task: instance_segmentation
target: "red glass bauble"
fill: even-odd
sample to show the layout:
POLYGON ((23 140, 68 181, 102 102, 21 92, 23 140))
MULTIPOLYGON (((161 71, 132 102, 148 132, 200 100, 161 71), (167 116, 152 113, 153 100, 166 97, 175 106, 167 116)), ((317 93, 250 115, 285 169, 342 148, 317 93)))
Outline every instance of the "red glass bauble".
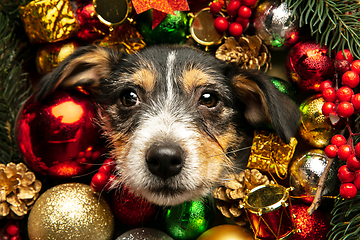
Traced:
POLYGON ((307 42, 300 42, 295 45, 290 51, 287 57, 286 69, 290 80, 297 85, 301 90, 306 91, 320 91, 320 84, 324 81, 332 78, 335 72, 334 61, 333 59, 329 57, 329 50, 327 46, 321 46, 312 41, 307 42))
POLYGON ((95 41, 95 40, 102 39, 109 34, 109 27, 102 23, 100 21, 97 17, 95 13, 94 5, 92 3, 82 6, 80 6, 76 11, 76 15, 78 22, 80 26, 80 29, 77 34, 78 39, 87 43, 91 43, 95 41))
POLYGON ((307 212, 308 206, 303 204, 296 204, 291 206, 292 212, 295 216, 295 220, 296 228, 301 231, 294 234, 291 239, 294 240, 326 240, 327 238, 326 236, 328 231, 330 230, 330 223, 325 214, 318 210, 314 212, 310 217, 307 212))
POLYGON ((154 205, 142 198, 135 196, 127 187, 123 187, 120 191, 116 191, 113 193, 111 207, 116 218, 120 220, 122 224, 132 227, 138 227, 142 226, 147 223, 154 221, 157 210, 156 205, 154 205))
POLYGON ((101 155, 104 151, 104 145, 102 140, 99 136, 99 128, 93 123, 93 119, 96 115, 96 110, 93 103, 88 95, 76 90, 68 91, 57 90, 42 101, 35 101, 35 96, 30 97, 25 103, 20 110, 17 117, 15 129, 15 135, 18 147, 24 158, 26 163, 35 171, 43 175, 47 175, 58 178, 69 178, 89 172, 92 167, 93 163, 100 159, 101 155))

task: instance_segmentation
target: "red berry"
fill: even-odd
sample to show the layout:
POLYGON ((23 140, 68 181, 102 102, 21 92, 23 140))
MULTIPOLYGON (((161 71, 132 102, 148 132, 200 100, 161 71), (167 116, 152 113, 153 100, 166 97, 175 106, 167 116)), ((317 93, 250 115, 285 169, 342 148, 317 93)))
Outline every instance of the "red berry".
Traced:
POLYGON ((355 171, 359 170, 360 168, 360 162, 359 158, 357 158, 355 154, 352 154, 348 157, 347 162, 346 164, 350 170, 355 171))
POLYGON ((228 15, 236 15, 241 4, 241 1, 237 0, 232 0, 227 6, 227 11, 228 15))
POLYGON ((347 118, 353 115, 354 111, 354 109, 353 105, 349 102, 343 102, 339 103, 336 109, 336 113, 341 117, 343 118, 347 118))
POLYGON ((252 12, 250 8, 246 6, 242 5, 244 6, 240 6, 240 9, 239 7, 237 14, 238 12, 238 17, 244 18, 247 19, 251 17, 252 12))
POLYGON ((360 157, 360 143, 358 143, 355 145, 354 152, 355 150, 355 154, 359 159, 360 157))
POLYGON ((337 155, 337 153, 338 149, 336 145, 331 145, 333 144, 326 146, 325 150, 324 150, 327 157, 331 158, 335 158, 337 155))
POLYGON ((358 74, 360 74, 360 60, 356 60, 352 62, 351 67, 351 71, 353 71, 357 73, 358 74))
POLYGON ((7 234, 9 234, 11 236, 15 236, 19 234, 19 227, 14 224, 10 224, 6 229, 7 234))
POLYGON ((352 150, 350 146, 350 145, 345 144, 343 145, 342 145, 338 148, 337 155, 339 159, 343 161, 347 161, 348 157, 352 154, 352 150))
POLYGON ((346 71, 342 76, 342 84, 351 88, 355 88, 359 83, 359 75, 354 71, 346 71))
POLYGON ((331 144, 336 145, 338 147, 342 146, 342 145, 346 144, 346 139, 343 135, 339 134, 334 135, 331 139, 331 144))
POLYGON ((215 2, 211 2, 209 6, 210 10, 211 13, 215 14, 220 12, 222 7, 221 3, 217 1, 213 1, 215 2))
POLYGON ((360 94, 358 93, 354 95, 353 95, 351 99, 351 102, 356 110, 359 111, 360 109, 360 94))
POLYGON ((108 176, 112 173, 113 167, 111 165, 107 164, 104 164, 99 168, 98 173, 102 173, 108 176))
POLYGON ((322 96, 326 102, 335 102, 336 98, 337 91, 333 87, 329 87, 327 88, 322 92, 322 96))
POLYGON ((333 87, 332 81, 328 80, 323 81, 320 85, 319 90, 321 92, 323 92, 326 88, 333 87))
POLYGON ((357 171, 356 176, 353 182, 353 183, 359 191, 360 189, 360 172, 358 172, 357 171))
POLYGON ((343 55, 343 51, 342 50, 337 53, 335 57, 335 60, 344 60, 344 59, 348 61, 350 63, 354 62, 353 61, 353 57, 350 51, 351 50, 345 49, 344 48, 344 53, 343 55), (345 57, 344 55, 345 54, 345 57))
POLYGON ((229 29, 229 34, 235 37, 236 37, 236 38, 241 36, 243 32, 243 28, 241 24, 236 22, 234 22, 230 24, 229 29))
POLYGON ((340 189, 340 194, 343 198, 348 199, 352 199, 356 196, 357 192, 357 190, 356 186, 352 183, 343 183, 345 184, 341 184, 340 189))
POLYGON ((243 18, 237 17, 235 21, 236 22, 241 24, 243 28, 243 29, 247 29, 249 25, 250 21, 249 19, 245 19, 243 18))
POLYGON ((108 177, 108 182, 106 184, 104 188, 105 191, 109 191, 112 186, 113 188, 113 184, 117 177, 115 176, 117 175, 110 175, 109 179, 108 177))
POLYGON ((325 102, 322 107, 322 111, 323 115, 328 116, 329 116, 330 113, 334 113, 336 110, 336 105, 332 102, 325 102))
POLYGON ((343 183, 352 182, 355 178, 356 175, 355 172, 350 170, 347 166, 348 165, 344 165, 340 167, 338 171, 338 176, 339 180, 343 183))
POLYGON ((103 189, 106 184, 108 180, 108 176, 103 173, 96 173, 93 177, 91 181, 91 186, 95 192, 99 192, 103 189))
POLYGON ((244 5, 250 7, 255 6, 255 4, 256 4, 258 0, 243 0, 241 1, 242 5, 244 5))
POLYGON ((217 17, 214 21, 214 26, 217 31, 221 32, 221 33, 226 31, 228 29, 229 25, 229 24, 228 20, 224 17, 220 16, 221 17, 217 17))
POLYGON ((344 60, 336 60, 334 63, 335 68, 337 73, 339 73, 341 75, 345 73, 347 71, 351 70, 351 65, 348 61, 343 59, 344 60))
MULTIPOLYGON (((349 87, 348 86, 344 86, 340 88, 336 91, 336 96, 339 101, 342 102, 350 102, 352 97, 354 94, 353 90, 349 87)), ((325 91, 328 89, 324 90, 325 91)))

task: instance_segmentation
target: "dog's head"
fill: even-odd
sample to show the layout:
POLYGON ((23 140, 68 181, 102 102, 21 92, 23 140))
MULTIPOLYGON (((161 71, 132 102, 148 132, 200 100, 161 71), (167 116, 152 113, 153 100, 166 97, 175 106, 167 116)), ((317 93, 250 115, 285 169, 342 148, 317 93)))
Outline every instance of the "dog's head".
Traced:
POLYGON ((244 71, 225 63, 206 53, 188 47, 172 46, 153 47, 136 54, 124 55, 112 49, 94 46, 79 49, 64 61, 51 73, 42 79, 37 95, 40 100, 58 87, 67 88, 81 86, 92 92, 100 106, 99 121, 112 148, 112 155, 116 161, 117 183, 126 185, 137 194, 154 203, 161 205, 173 205, 208 194, 212 187, 228 173, 240 167, 246 166, 247 154, 239 150, 252 143, 248 133, 252 131, 253 126, 271 121, 274 128, 284 141, 288 142, 297 128, 299 117, 298 108, 283 93, 279 92, 265 75, 256 71, 244 71))

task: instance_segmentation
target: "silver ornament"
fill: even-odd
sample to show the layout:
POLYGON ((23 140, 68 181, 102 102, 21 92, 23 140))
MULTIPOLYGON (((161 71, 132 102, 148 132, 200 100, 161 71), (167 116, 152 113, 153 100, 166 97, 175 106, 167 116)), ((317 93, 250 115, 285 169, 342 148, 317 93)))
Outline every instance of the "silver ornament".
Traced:
MULTIPOLYGON (((289 170, 289 176, 290 186, 295 188, 293 189, 292 194, 298 197, 302 197, 302 200, 309 203, 312 202, 314 196, 316 192, 318 183, 321 176, 324 171, 327 164, 327 158, 323 150, 317 149, 313 149, 301 155, 294 160, 289 170)), ((338 162, 334 161, 329 171, 325 182, 325 186, 322 195, 337 196, 340 184, 337 176, 338 162)))
POLYGON ((148 228, 137 228, 128 231, 119 236, 116 240, 174 240, 170 236, 156 229, 148 228))
POLYGON ((285 2, 280 3, 276 1, 266 1, 258 5, 256 9, 253 24, 257 35, 262 39, 265 44, 269 46, 273 49, 283 49, 283 46, 290 46, 296 43, 299 37, 298 21, 295 16, 292 16, 292 10, 290 10, 285 2))

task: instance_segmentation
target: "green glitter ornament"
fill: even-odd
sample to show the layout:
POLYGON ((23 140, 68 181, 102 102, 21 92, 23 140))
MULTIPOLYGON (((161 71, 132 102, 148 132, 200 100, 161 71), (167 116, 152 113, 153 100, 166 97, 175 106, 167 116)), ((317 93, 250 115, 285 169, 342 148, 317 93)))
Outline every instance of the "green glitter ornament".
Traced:
POLYGON ((174 206, 166 210, 165 210, 163 218, 165 228, 169 235, 175 239, 180 240, 184 240, 195 239, 198 237, 210 227, 211 227, 214 217, 214 208, 212 202, 208 199, 201 199, 203 200, 193 201, 187 202, 180 205, 174 206))
POLYGON ((271 77, 271 81, 276 87, 279 91, 287 95, 288 95, 295 103, 297 98, 296 97, 297 93, 295 89, 291 84, 280 78, 276 77, 271 77))
POLYGON ((176 16, 169 14, 163 19, 159 25, 152 29, 152 10, 149 10, 139 15, 135 22, 137 22, 136 27, 139 33, 143 36, 144 40, 148 45, 165 43, 172 44, 177 44, 185 42, 189 33, 189 21, 185 12, 175 11, 176 16))

